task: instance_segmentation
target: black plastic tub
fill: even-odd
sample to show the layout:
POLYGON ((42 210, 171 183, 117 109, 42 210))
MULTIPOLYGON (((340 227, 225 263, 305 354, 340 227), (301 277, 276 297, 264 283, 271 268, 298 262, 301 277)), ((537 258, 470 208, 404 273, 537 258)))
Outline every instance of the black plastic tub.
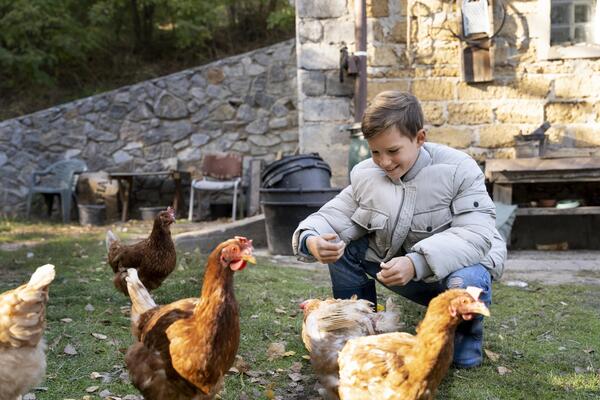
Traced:
POLYGON ((268 249, 271 254, 286 255, 292 255, 293 253, 291 242, 293 233, 301 221, 311 214, 317 211, 326 203, 337 195, 342 190, 338 188, 306 189, 300 189, 296 188, 288 189, 260 189, 261 204, 265 218, 265 223, 267 238, 268 249))
POLYGON ((262 187, 267 188, 296 188, 311 189, 330 188, 331 170, 328 164, 316 153, 307 154, 292 156, 286 156, 279 160, 268 164, 264 169, 261 175, 262 187))

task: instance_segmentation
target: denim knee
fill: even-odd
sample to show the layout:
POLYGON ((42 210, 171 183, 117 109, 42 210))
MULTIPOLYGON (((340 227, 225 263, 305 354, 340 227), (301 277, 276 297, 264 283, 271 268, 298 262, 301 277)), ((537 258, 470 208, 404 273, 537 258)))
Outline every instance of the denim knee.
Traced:
POLYGON ((491 303, 492 299, 491 280, 491 276, 488 270, 482 264, 475 264, 455 271, 446 277, 444 283, 447 289, 458 288, 465 288, 469 286, 479 287, 483 290, 479 299, 483 301, 488 307, 491 303))
MULTIPOLYGON (((483 317, 479 315, 473 318, 473 320, 461 322, 456 330, 454 344, 454 366, 461 368, 466 368, 475 367, 481 364, 483 360, 483 317)), ((481 263, 463 268, 449 275, 445 280, 445 284, 448 289, 457 288, 465 288, 469 286, 474 286, 483 289, 479 299, 484 302, 488 307, 491 303, 492 298, 491 289, 491 276, 485 267, 481 263)))

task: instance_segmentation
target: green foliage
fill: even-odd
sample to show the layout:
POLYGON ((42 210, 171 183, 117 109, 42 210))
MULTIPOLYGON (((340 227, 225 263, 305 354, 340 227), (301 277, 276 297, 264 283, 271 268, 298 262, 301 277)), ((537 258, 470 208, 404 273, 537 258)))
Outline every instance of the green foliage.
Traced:
POLYGON ((5 85, 15 85, 22 82, 30 82, 34 84, 52 84, 64 64, 84 63, 87 55, 95 49, 95 43, 92 37, 81 23, 72 16, 70 9, 72 0, 59 0, 55 1, 39 0, 0 0, 0 54, 0 73, 5 85))
POLYGON ((29 0, 0 0, 0 92, 0 120, 136 82, 202 64, 214 59, 240 53, 292 37, 294 30, 294 7, 286 0, 29 0))

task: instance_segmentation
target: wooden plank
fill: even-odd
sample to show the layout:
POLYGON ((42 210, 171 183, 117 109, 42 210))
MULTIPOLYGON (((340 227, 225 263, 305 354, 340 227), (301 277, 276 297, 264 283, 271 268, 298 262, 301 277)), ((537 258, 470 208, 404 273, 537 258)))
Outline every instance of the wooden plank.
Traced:
POLYGON ((492 173, 491 182, 496 183, 534 183, 557 182, 595 182, 600 181, 600 169, 596 170, 585 170, 569 172, 553 171, 536 171, 514 172, 510 171, 496 172, 492 173))
POLYGON ((517 208, 517 216, 546 216, 569 215, 600 215, 600 206, 587 206, 585 207, 579 207, 567 209, 560 209, 551 207, 545 208, 542 207, 538 208, 517 208))
POLYGON ((494 183, 493 188, 493 200, 501 203, 508 204, 512 204, 512 184, 504 184, 494 183))
POLYGON ((258 214, 260 211, 260 204, 259 202, 260 192, 262 159, 252 159, 249 166, 250 170, 250 178, 248 200, 248 206, 247 210, 248 216, 252 216, 258 214))
POLYGON ((531 158, 509 159, 490 159, 486 160, 485 172, 486 178, 491 180, 493 172, 516 171, 558 171, 591 170, 595 169, 600 170, 600 157, 574 157, 550 159, 535 157, 531 158))

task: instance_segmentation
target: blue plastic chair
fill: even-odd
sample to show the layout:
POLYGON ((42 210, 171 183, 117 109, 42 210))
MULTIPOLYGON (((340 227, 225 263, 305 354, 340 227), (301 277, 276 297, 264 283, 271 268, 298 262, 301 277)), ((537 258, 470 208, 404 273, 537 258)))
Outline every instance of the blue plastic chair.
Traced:
POLYGON ((70 159, 68 160, 60 161, 53 164, 41 171, 34 171, 32 175, 27 201, 26 215, 29 219, 31 208, 32 198, 35 193, 40 193, 44 196, 47 207, 47 216, 51 215, 54 196, 58 195, 60 197, 62 218, 64 223, 69 223, 72 201, 75 191, 77 181, 76 174, 87 171, 89 169, 84 161, 76 159, 70 159))

